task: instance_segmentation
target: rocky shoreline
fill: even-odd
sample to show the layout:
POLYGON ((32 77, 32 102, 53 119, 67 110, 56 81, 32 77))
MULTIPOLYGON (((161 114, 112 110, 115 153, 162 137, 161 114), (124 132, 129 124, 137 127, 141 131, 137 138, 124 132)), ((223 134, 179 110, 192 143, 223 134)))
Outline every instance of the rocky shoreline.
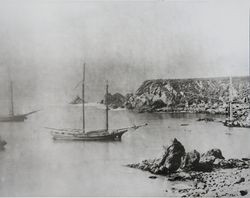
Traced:
POLYGON ((151 173, 155 175, 162 175, 168 177, 169 181, 181 182, 179 183, 183 185, 178 185, 166 190, 182 197, 218 197, 241 196, 247 195, 250 189, 250 159, 245 158, 241 159, 226 159, 224 158, 220 149, 212 149, 202 154, 195 150, 186 153, 184 146, 175 138, 169 147, 164 147, 163 152, 158 158, 142 161, 141 163, 129 164, 126 166, 133 168, 137 168, 151 173))
MULTIPOLYGON (((229 77, 222 77, 220 78, 207 78, 185 79, 162 79, 148 80, 144 81, 134 94, 128 94, 127 93, 125 107, 139 113, 149 112, 147 113, 197 113, 210 114, 229 115, 229 92, 230 86, 229 77)), ((233 77, 232 79, 233 83, 231 104, 233 111, 233 121, 223 121, 224 125, 230 127, 250 127, 250 117, 249 113, 250 109, 249 80, 249 76, 243 77, 233 77)))

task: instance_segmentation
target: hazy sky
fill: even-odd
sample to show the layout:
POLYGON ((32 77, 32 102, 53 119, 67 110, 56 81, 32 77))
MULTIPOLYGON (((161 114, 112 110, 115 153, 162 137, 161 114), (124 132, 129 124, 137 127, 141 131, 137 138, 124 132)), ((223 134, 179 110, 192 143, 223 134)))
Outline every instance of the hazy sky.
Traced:
POLYGON ((24 99, 33 103, 41 103, 68 102, 75 94, 80 93, 80 89, 72 89, 82 79, 82 63, 86 61, 87 100, 98 101, 104 92, 104 83, 107 78, 110 82, 111 92, 118 91, 124 93, 131 91, 135 91, 145 79, 168 78, 207 77, 234 75, 248 75, 248 42, 249 4, 245 1, 153 1, 104 1, 59 0, 35 1, 0 1, 0 100, 6 99, 7 81, 7 66, 11 68, 11 74, 15 84, 15 97, 24 99))

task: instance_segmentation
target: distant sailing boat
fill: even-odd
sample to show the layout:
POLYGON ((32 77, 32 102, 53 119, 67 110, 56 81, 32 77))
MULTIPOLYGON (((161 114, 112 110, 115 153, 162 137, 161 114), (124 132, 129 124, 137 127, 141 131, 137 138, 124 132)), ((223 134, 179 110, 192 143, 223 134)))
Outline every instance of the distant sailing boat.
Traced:
POLYGON ((109 128, 108 115, 108 104, 107 100, 108 92, 108 82, 106 85, 106 95, 105 99, 106 107, 106 128, 104 129, 97 130, 85 132, 85 112, 84 103, 85 99, 84 98, 85 92, 84 88, 85 82, 85 65, 84 63, 83 70, 82 91, 82 101, 83 99, 82 106, 82 114, 83 118, 82 122, 83 128, 81 129, 63 129, 47 128, 52 130, 51 133, 53 137, 54 140, 62 140, 83 141, 101 141, 108 140, 110 141, 121 140, 122 135, 130 129, 136 129, 143 126, 148 125, 146 124, 129 127, 117 129, 110 130, 109 128))
POLYGON ((27 116, 31 114, 35 113, 38 111, 34 111, 24 114, 15 114, 14 111, 14 107, 13 90, 13 83, 11 79, 10 82, 10 100, 9 115, 7 116, 1 116, 0 118, 0 122, 22 122, 27 119, 27 116))
POLYGON ((234 120, 233 113, 233 109, 232 105, 233 99, 233 95, 232 91, 233 92, 232 77, 230 75, 229 84, 229 103, 228 101, 229 106, 228 106, 229 108, 228 109, 229 113, 228 111, 229 115, 228 118, 224 121, 223 122, 225 126, 227 126, 232 127, 233 125, 234 120))

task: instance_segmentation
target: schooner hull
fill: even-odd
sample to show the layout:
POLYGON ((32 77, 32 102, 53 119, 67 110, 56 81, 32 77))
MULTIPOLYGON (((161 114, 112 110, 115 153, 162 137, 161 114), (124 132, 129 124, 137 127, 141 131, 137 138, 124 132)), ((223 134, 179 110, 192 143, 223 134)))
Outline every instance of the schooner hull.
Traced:
POLYGON ((28 115, 38 112, 39 110, 35 111, 34 111, 24 114, 5 116, 0 117, 0 122, 24 122, 27 118, 28 115))
POLYGON ((0 122, 23 122, 27 119, 26 115, 16 115, 12 116, 0 117, 0 122))
POLYGON ((121 136, 126 132, 127 132, 127 130, 123 130, 123 131, 109 133, 103 134, 97 135, 99 134, 77 134, 73 135, 53 134, 52 133, 54 141, 55 140, 63 140, 68 141, 66 140, 73 141, 119 141, 121 140, 121 136))

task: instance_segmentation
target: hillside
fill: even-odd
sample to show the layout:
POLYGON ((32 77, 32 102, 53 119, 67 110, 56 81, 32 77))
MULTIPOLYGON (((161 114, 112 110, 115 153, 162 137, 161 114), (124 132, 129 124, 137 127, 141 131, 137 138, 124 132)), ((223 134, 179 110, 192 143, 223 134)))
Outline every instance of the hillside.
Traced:
MULTIPOLYGON (((229 98, 229 77, 222 77, 220 78, 207 78, 185 79, 166 79, 148 80, 142 83, 142 84, 138 89, 135 94, 131 94, 127 96, 126 107, 141 112, 169 111, 170 112, 180 111, 187 112, 200 112, 221 113, 226 114, 229 98)), ((240 108, 246 108, 250 101, 249 88, 249 84, 250 80, 249 77, 232 77, 233 85, 233 91, 232 91, 234 106, 240 106, 240 108)))

